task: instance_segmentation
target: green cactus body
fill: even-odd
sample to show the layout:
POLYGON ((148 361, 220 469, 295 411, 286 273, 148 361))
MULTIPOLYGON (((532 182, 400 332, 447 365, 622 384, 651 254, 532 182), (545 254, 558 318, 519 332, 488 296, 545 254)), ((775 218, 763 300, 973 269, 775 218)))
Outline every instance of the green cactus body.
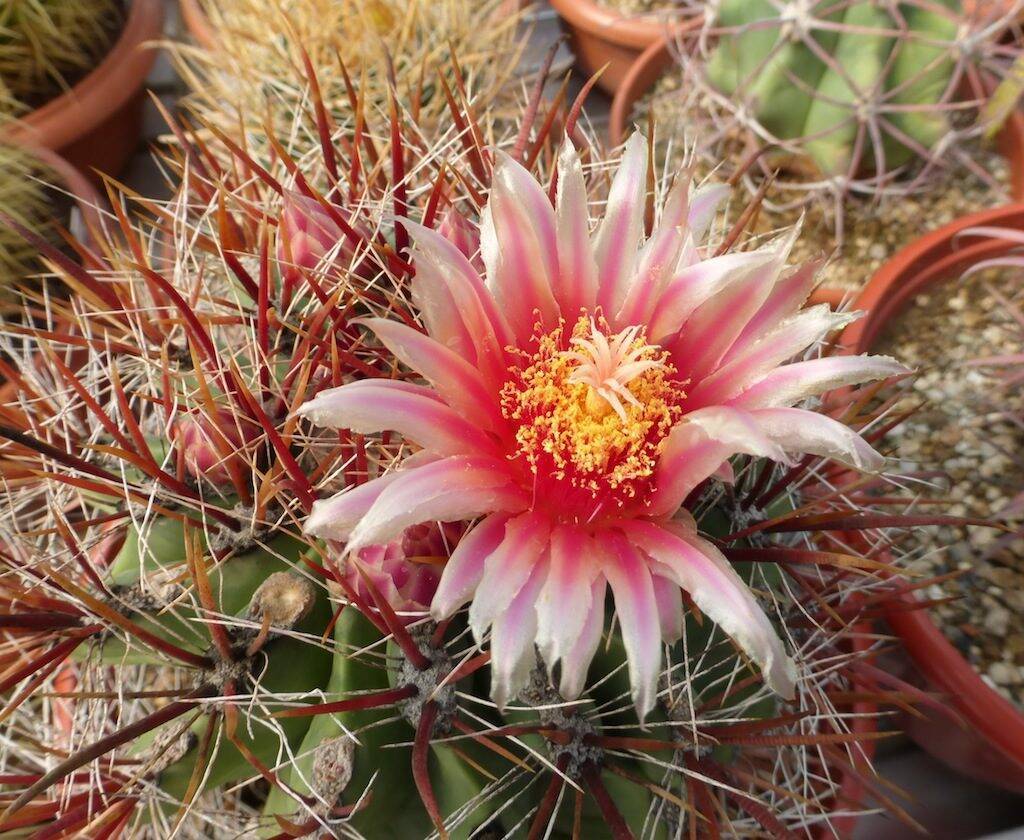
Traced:
MULTIPOLYGON (((866 120, 873 115, 882 118, 924 148, 931 148, 949 128, 944 113, 934 108, 906 111, 890 110, 889 106, 927 106, 943 102, 953 70, 952 57, 944 57, 956 35, 955 19, 936 10, 933 4, 902 3, 897 17, 888 5, 870 0, 848 4, 817 2, 788 20, 777 5, 764 0, 724 0, 713 23, 719 40, 705 67, 709 83, 721 92, 741 99, 761 126, 800 150, 793 168, 806 169, 801 157, 819 174, 829 176, 873 170, 877 163, 872 136, 859 138, 866 120), (906 21, 907 31, 899 36, 899 17, 906 21), (805 40, 813 38, 818 50, 809 49, 805 40), (836 66, 822 60, 821 55, 829 55, 836 66)), ((886 169, 905 164, 913 151, 881 128, 886 169)), ((942 3, 952 9, 951 0, 942 3)))
MULTIPOLYGON (((947 50, 939 44, 929 44, 924 41, 929 38, 950 43, 956 37, 957 27, 954 19, 930 9, 913 7, 904 12, 909 29, 920 34, 922 38, 904 42, 892 65, 887 87, 893 92, 889 102, 895 105, 915 105, 940 102, 950 81, 954 63, 947 50)), ((947 115, 934 109, 894 112, 886 116, 896 127, 925 148, 931 148, 949 129, 947 115)), ((910 159, 914 152, 890 135, 887 139, 886 154, 892 165, 900 165, 910 159)), ((939 4, 955 10, 955 0, 940 0, 939 4)))

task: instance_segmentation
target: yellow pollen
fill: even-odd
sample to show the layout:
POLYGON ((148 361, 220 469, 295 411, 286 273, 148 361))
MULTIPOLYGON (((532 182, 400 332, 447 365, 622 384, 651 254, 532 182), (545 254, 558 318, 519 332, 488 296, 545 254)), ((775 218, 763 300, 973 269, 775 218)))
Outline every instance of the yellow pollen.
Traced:
POLYGON ((562 349, 562 328, 540 338, 537 349, 523 368, 514 368, 501 393, 503 414, 517 426, 518 457, 525 458, 535 475, 549 476, 596 493, 609 488, 624 496, 634 496, 639 482, 652 476, 665 437, 681 417, 684 394, 664 351, 645 342, 641 329, 633 327, 608 338, 592 320, 582 317, 573 328, 569 349, 562 349))

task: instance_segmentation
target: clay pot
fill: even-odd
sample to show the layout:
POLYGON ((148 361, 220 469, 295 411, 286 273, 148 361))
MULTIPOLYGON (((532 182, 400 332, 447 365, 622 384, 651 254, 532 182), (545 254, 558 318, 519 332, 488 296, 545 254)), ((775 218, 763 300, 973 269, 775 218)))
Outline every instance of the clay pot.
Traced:
MULTIPOLYGON (((940 692, 952 711, 946 713, 928 706, 924 719, 906 716, 902 726, 922 747, 955 770, 996 786, 1024 794, 1024 713, 988 686, 976 671, 947 640, 924 610, 906 609, 914 602, 905 603, 888 611, 887 621, 902 642, 914 669, 913 678, 930 690, 940 692)), ((845 329, 840 340, 845 352, 868 353, 890 321, 917 295, 940 282, 954 280, 969 267, 1012 250, 1015 244, 984 236, 962 236, 964 230, 980 227, 1009 227, 1024 231, 1024 204, 1015 204, 966 216, 911 243, 885 264, 870 281, 852 307, 868 314, 845 329)))
POLYGON ((664 41, 669 32, 681 27, 688 28, 695 25, 696 20, 682 21, 663 20, 652 15, 628 16, 602 5, 594 0, 549 0, 558 13, 570 37, 570 46, 576 57, 577 66, 588 77, 607 65, 598 80, 598 86, 613 95, 624 85, 631 69, 642 54, 653 45, 664 41))
POLYGON ((70 89, 0 131, 0 140, 53 150, 84 172, 99 171, 117 175, 136 149, 141 131, 144 82, 157 54, 146 43, 162 36, 163 6, 160 0, 131 0, 127 18, 117 41, 99 65, 70 89))
POLYGON ((213 50, 216 45, 216 37, 209 20, 202 8, 199 0, 179 0, 181 18, 193 39, 198 45, 207 50, 213 50))
POLYGON ((75 167, 54 152, 46 148, 34 148, 29 151, 57 175, 57 186, 63 188, 71 195, 81 215, 87 229, 98 230, 102 220, 100 209, 102 205, 100 195, 92 182, 88 179, 75 167))

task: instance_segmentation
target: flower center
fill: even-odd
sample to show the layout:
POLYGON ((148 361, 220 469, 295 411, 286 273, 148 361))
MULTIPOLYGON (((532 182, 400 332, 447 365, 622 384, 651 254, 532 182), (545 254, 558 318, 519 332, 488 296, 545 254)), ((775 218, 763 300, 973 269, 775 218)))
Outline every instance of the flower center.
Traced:
POLYGON ((537 350, 522 365, 512 369, 501 393, 503 415, 515 424, 517 449, 510 456, 525 463, 532 474, 536 491, 554 493, 558 506, 571 520, 586 521, 614 512, 649 487, 665 437, 682 415, 683 390, 663 349, 647 344, 642 329, 635 326, 609 336, 605 324, 583 316, 568 335, 564 327, 537 338, 537 350))

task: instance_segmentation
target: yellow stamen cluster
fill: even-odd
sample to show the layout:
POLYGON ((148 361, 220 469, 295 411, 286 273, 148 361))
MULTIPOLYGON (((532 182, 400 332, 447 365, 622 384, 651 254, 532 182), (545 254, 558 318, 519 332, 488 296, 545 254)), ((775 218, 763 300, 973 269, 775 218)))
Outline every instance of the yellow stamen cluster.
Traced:
POLYGON ((660 348, 646 344, 642 331, 634 328, 607 339, 599 326, 587 318, 581 318, 574 327, 569 349, 563 349, 563 328, 541 337, 529 364, 516 371, 501 393, 503 414, 517 425, 518 455, 526 459, 535 475, 553 478, 596 493, 610 489, 631 498, 637 491, 636 483, 652 476, 664 438, 681 417, 682 386, 673 378, 675 371, 660 348), (601 357, 594 361, 587 351, 599 347, 601 357), (600 361, 601 376, 594 377, 595 361, 600 361))

